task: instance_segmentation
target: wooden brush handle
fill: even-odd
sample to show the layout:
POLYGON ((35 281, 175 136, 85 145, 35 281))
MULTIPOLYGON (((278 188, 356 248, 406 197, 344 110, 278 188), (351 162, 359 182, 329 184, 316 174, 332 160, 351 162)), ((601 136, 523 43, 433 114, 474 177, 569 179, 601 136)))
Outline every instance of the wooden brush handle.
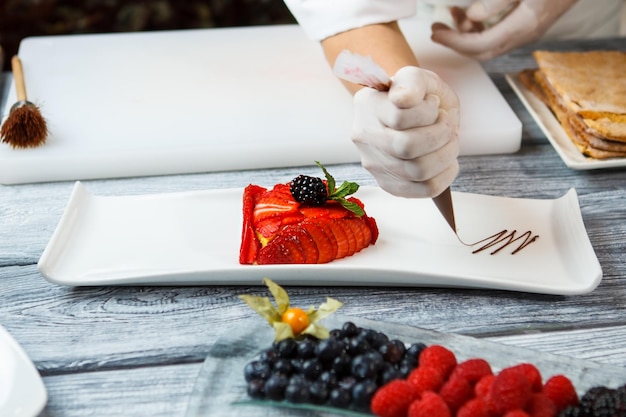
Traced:
POLYGON ((25 83, 22 65, 20 58, 16 55, 12 57, 11 63, 13 75, 16 87, 16 95, 18 101, 26 101, 27 99, 25 83))

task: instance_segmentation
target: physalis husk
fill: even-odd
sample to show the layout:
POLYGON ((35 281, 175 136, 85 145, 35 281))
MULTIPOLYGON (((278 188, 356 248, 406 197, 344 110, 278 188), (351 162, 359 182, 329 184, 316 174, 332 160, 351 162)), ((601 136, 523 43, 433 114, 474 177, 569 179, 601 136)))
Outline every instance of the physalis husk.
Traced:
POLYGON ((311 335, 321 339, 329 338, 329 330, 317 322, 333 313, 343 305, 340 301, 327 297, 326 302, 323 303, 316 309, 312 307, 305 311, 296 307, 291 307, 289 297, 286 291, 280 286, 268 278, 264 278, 263 281, 268 288, 275 301, 275 306, 268 297, 263 297, 248 295, 241 295, 238 297, 245 302, 256 312, 266 319, 275 331, 275 341, 278 341, 289 338, 295 338, 306 335, 311 335))

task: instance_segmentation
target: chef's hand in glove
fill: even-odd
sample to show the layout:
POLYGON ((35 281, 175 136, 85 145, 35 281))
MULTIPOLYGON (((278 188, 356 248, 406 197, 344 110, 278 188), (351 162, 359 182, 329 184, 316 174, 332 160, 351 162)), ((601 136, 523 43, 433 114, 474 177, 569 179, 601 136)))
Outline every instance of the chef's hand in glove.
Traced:
POLYGON ((457 31, 442 23, 436 23, 432 25, 432 40, 466 55, 482 60, 486 60, 505 53, 526 44, 536 40, 544 34, 556 20, 574 4, 577 0, 476 0, 465 10, 458 8, 452 8, 452 14, 457 31), (487 23, 502 14, 506 16, 489 28, 487 23))
POLYGON ((459 145, 458 141, 459 105, 456 93, 433 72, 416 67, 408 66, 400 69, 392 79, 392 83, 388 93, 370 88, 363 88, 354 95, 355 111, 353 140, 360 152, 362 165, 373 175, 382 189, 394 195, 405 197, 436 197, 450 185, 458 173, 458 161, 459 145))

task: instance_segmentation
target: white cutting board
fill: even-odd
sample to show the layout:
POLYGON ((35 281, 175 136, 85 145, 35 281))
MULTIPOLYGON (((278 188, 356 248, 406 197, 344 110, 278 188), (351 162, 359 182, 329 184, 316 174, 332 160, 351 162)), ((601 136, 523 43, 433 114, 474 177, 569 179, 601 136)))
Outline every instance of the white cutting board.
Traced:
MULTIPOLYGON (((316 159, 325 164, 359 162, 359 156, 350 139, 352 116, 352 99, 328 67, 318 43, 308 39, 297 25, 110 34, 34 37, 23 40, 18 53, 23 62, 28 98, 39 106, 48 123, 50 134, 45 145, 35 149, 17 150, 0 143, 0 184, 6 184, 203 172, 210 171, 312 165, 316 159)), ((462 106, 460 139, 463 154, 512 153, 520 148, 521 124, 479 64, 432 43, 429 39, 429 24, 416 19, 405 25, 423 66, 439 72, 458 92, 462 106)), ((11 86, 2 114, 4 120, 15 100, 15 88, 11 86)))

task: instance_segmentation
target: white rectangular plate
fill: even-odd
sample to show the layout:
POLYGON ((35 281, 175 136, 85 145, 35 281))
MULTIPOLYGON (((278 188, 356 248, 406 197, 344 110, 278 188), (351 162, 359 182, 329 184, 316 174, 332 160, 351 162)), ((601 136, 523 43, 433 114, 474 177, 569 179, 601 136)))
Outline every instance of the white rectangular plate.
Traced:
POLYGON ((506 74, 505 76, 508 82, 526 108, 550 142, 558 154, 567 166, 576 170, 587 170, 609 168, 626 167, 626 158, 598 159, 590 158, 583 155, 573 143, 563 129, 561 125, 549 108, 519 81, 516 74, 506 74))
POLYGON ((4 328, 0 325, 0 416, 21 417, 33 417, 38 415, 44 407, 47 401, 47 394, 44 384, 36 368, 18 343, 4 328))
POLYGON ((129 196, 93 196, 77 181, 65 211, 38 264, 40 273, 50 282, 73 286, 140 284, 202 284, 247 285, 260 283, 264 276, 292 285, 357 285, 465 287, 477 287, 557 294, 577 294, 592 291, 601 280, 602 271, 584 228, 575 189, 555 200, 519 199, 453 192, 459 235, 467 242, 476 242, 502 230, 533 231, 540 239, 516 254, 510 254, 515 245, 494 255, 486 251, 475 254, 458 240, 430 199, 405 199, 394 197, 375 187, 362 187, 356 195, 365 203, 368 214, 376 219, 380 230, 379 242, 350 257, 320 265, 239 265, 238 260, 242 220, 242 189, 212 190, 129 196))

